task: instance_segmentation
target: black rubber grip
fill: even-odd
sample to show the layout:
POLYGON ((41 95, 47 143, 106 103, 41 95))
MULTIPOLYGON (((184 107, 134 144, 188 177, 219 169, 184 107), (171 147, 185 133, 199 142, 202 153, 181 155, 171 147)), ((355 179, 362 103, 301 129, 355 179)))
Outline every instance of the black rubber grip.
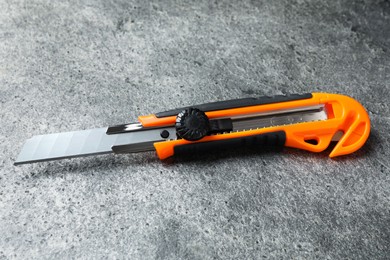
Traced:
POLYGON ((256 98, 247 98, 231 100, 215 102, 203 104, 184 107, 157 113, 154 115, 158 118, 166 117, 171 116, 175 116, 185 109, 190 108, 196 108, 204 112, 236 108, 249 106, 270 104, 275 103, 307 99, 313 98, 311 93, 306 93, 304 94, 277 95, 275 96, 264 96, 256 98))
POLYGON ((189 156, 201 153, 202 154, 218 151, 223 151, 231 149, 244 148, 254 148, 259 149, 273 147, 284 147, 286 140, 286 135, 284 131, 278 131, 262 134, 256 135, 237 138, 227 139, 215 141, 206 142, 202 142, 177 146, 174 147, 174 155, 179 155, 189 156))

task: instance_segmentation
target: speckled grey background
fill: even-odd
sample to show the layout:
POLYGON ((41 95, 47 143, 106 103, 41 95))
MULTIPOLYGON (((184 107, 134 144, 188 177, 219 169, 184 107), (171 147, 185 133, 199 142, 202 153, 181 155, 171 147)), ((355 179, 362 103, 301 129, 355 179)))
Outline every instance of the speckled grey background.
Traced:
POLYGON ((200 259, 319 258, 384 259, 390 256, 390 154, 389 143, 390 119, 389 115, 390 65, 390 4, 389 0, 371 1, 227 1, 27 1, 0 0, 0 259, 113 258, 148 259, 200 259), (13 163, 24 141, 33 135, 106 126, 134 121, 137 116, 189 104, 251 96, 323 91, 347 94, 359 100, 368 109, 372 122, 372 133, 365 147, 354 154, 333 160, 328 158, 329 150, 319 155, 287 148, 281 154, 275 152, 211 155, 200 160, 170 164, 160 162, 153 153, 114 156, 110 155, 14 167, 13 163))

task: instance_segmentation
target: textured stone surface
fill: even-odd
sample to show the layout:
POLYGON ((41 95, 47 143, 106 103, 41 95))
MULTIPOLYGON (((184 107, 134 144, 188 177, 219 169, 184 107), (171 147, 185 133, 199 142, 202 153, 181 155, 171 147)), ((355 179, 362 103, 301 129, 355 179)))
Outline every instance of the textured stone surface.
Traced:
POLYGON ((390 86, 390 1, 287 1, 152 1, 20 1, 0 0, 0 258, 99 258, 164 259, 339 258, 384 259, 390 255, 390 159, 389 139, 390 123, 388 98, 390 86), (13 167, 13 163, 24 141, 33 135, 106 126, 134 121, 138 115, 196 103, 257 95, 310 92, 323 91, 348 94, 357 99, 367 108, 372 120, 372 134, 364 148, 354 154, 334 160, 327 158, 329 151, 319 154, 290 149, 280 153, 256 153, 209 155, 198 161, 163 164, 151 153, 116 156, 103 156, 13 167))

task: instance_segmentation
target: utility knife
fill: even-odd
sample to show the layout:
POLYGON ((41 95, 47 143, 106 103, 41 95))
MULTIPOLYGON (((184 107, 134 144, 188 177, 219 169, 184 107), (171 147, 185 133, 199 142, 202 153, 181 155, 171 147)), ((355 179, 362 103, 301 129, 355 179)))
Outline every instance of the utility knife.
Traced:
POLYGON ((344 95, 325 93, 308 93, 302 94, 267 96, 221 101, 183 107, 148 115, 137 117, 139 122, 94 129, 34 136, 27 140, 15 162, 15 165, 61 159, 112 153, 118 154, 142 152, 155 150, 161 160, 182 154, 191 155, 198 153, 205 153, 215 150, 238 149, 245 147, 249 147, 261 149, 265 147, 290 147, 315 152, 324 151, 332 141, 338 141, 329 156, 334 157, 349 154, 356 151, 364 145, 370 133, 370 122, 368 114, 362 105, 352 98, 344 95))

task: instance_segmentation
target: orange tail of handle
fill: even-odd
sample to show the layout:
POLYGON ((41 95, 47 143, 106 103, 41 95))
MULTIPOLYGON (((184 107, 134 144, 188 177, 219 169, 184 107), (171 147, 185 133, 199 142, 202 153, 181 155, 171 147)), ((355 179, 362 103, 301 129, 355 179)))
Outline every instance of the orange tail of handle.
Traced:
POLYGON ((347 96, 337 94, 313 93, 313 98, 318 99, 320 104, 325 104, 328 116, 328 120, 323 121, 303 123, 286 127, 287 140, 286 141, 286 146, 302 149, 314 152, 320 152, 324 150, 329 146, 330 142, 335 134, 340 131, 344 134, 332 151, 329 156, 334 157, 349 154, 357 150, 362 147, 368 138, 370 131, 370 122, 368 114, 362 105, 355 100, 347 96), (308 140, 317 140, 315 144, 308 142, 308 140))

